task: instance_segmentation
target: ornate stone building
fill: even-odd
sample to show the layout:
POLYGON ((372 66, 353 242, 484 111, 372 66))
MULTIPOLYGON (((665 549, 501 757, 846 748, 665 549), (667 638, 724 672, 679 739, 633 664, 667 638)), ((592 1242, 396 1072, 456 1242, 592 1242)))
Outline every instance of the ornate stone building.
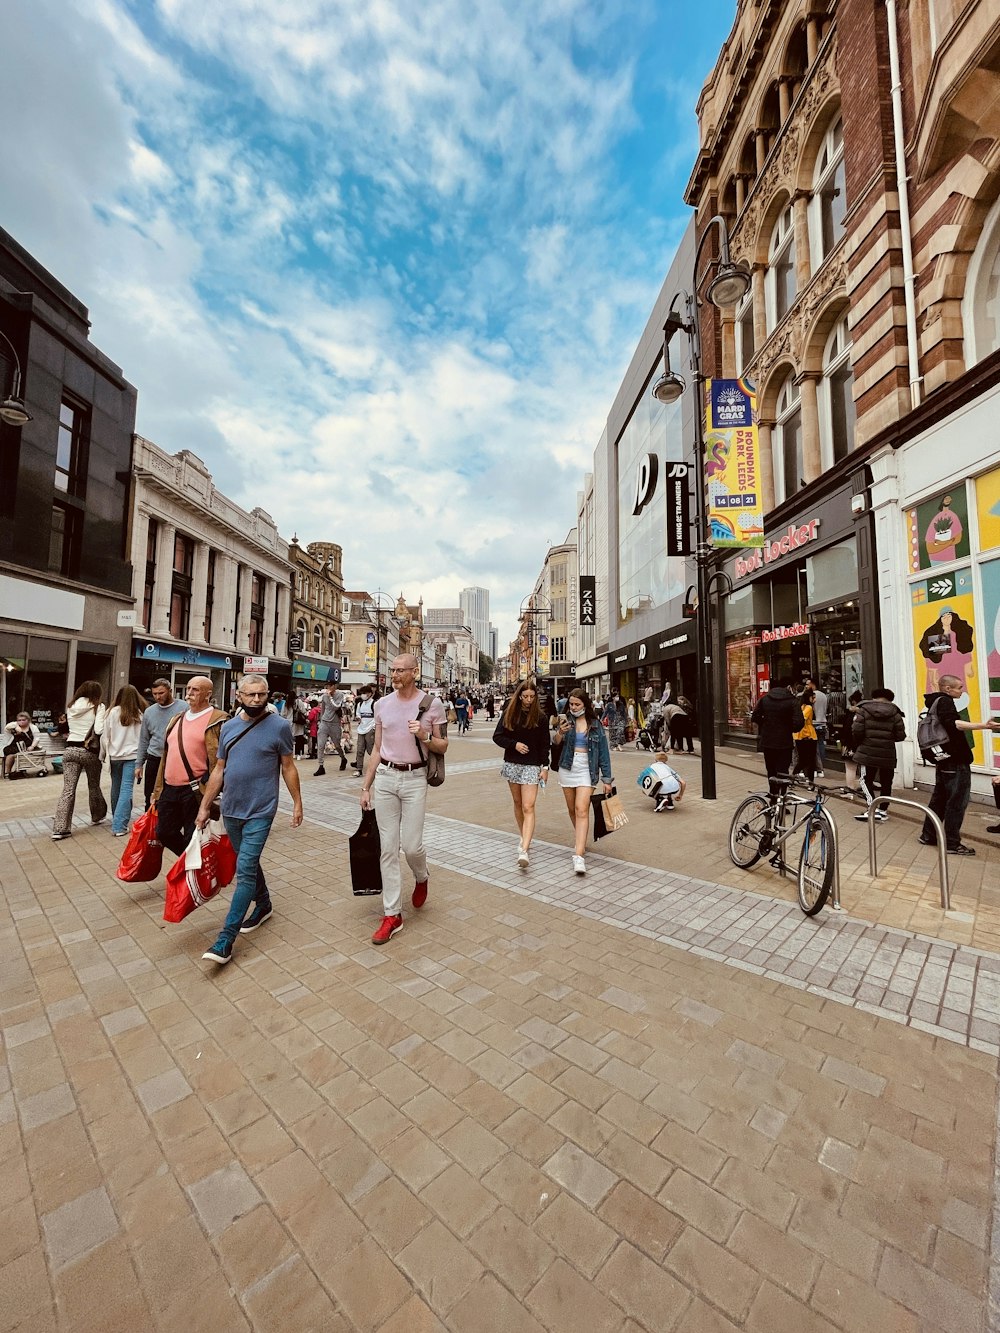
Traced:
POLYGON ((267 659, 267 671, 273 688, 288 688, 290 665, 287 652, 290 600, 290 570, 287 547, 270 516, 261 508, 246 512, 217 490, 204 463, 187 449, 171 455, 139 436, 134 437, 131 554, 136 617, 130 682, 144 688, 158 677, 170 678, 178 692, 193 674, 210 675, 216 685, 215 700, 226 707, 247 657, 267 659))
POLYGON ((293 680, 303 684, 315 682, 325 683, 331 667, 339 669, 343 667, 345 603, 342 570, 342 547, 331 542, 311 542, 304 550, 300 545, 294 535, 288 551, 294 568, 293 579, 294 598, 292 612, 292 631, 302 646, 294 652, 293 680))
MULTIPOLYGON (((740 0, 735 24, 699 99, 700 152, 686 192, 702 236, 714 213, 723 215, 734 257, 752 270, 752 292, 734 312, 701 306, 706 374, 747 378, 757 385, 767 559, 726 561, 733 592, 720 598, 718 697, 729 702, 719 730, 744 730, 746 709, 777 674, 818 672, 846 690, 890 682, 912 718, 939 667, 925 636, 949 638, 955 672, 966 675, 969 718, 1000 707, 1000 535, 991 525, 1000 496, 992 421, 1000 385, 1000 10, 982 0, 960 6, 944 0, 740 0), (961 621, 962 629, 939 629, 944 615, 961 621)), ((980 740, 975 764, 994 770, 1000 761, 980 740)))

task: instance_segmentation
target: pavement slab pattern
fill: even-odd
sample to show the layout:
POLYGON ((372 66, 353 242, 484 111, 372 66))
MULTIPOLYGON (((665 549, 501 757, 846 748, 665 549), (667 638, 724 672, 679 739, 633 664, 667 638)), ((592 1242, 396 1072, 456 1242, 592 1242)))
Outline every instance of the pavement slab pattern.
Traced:
POLYGON ((998 958, 986 951, 828 913, 809 922, 786 903, 665 868, 589 853, 586 879, 573 877, 565 844, 535 844, 528 873, 514 867, 515 836, 460 817, 461 761, 427 823, 433 882, 427 907, 383 950, 369 945, 378 902, 350 897, 345 836, 357 823, 357 785, 306 780, 307 825, 293 833, 280 815, 264 857, 277 911, 263 929, 238 941, 234 963, 217 971, 199 960, 225 909, 217 899, 176 927, 161 923, 162 884, 125 886, 112 878, 121 844, 83 822, 72 840, 51 843, 41 807, 19 809, 0 837, 0 1186, 8 1218, 0 1240, 0 1330, 288 1329, 487 1332, 494 1330, 805 1333, 880 1329, 959 1333, 988 1328, 996 1134, 998 958))

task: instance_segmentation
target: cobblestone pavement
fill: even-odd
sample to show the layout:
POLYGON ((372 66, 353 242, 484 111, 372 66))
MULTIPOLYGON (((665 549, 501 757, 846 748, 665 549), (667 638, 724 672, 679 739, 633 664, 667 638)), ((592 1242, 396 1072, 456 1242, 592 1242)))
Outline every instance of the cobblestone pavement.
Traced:
POLYGON ((277 911, 220 972, 199 960, 225 909, 215 901, 176 927, 161 923, 162 885, 123 886, 112 878, 120 843, 85 823, 64 843, 47 838, 55 783, 17 784, 0 794, 0 1029, 0 1185, 8 1219, 0 1240, 0 1330, 288 1329, 482 1332, 520 1330, 694 1333, 986 1329, 994 1189, 998 958, 986 951, 827 913, 809 922, 785 902, 711 879, 697 847, 716 814, 670 825, 629 792, 630 827, 574 878, 555 792, 527 873, 516 870, 506 791, 473 739, 454 747, 448 784, 431 798, 431 899, 384 950, 369 946, 378 903, 350 897, 344 833, 356 826, 358 781, 304 778, 308 824, 293 833, 282 815, 264 857, 277 911))

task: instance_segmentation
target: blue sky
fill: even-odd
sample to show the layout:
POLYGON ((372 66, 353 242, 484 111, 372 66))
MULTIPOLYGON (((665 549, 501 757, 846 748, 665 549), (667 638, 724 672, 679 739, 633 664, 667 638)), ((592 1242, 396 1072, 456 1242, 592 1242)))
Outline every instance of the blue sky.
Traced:
POLYGON ((576 492, 688 215, 681 196, 697 150, 695 99, 735 16, 733 0, 621 4, 579 0, 421 0, 31 0, 5 15, 5 76, 0 88, 9 177, 0 222, 90 307, 94 338, 139 388, 138 431, 169 451, 193 449, 234 501, 271 512, 284 536, 341 543, 348 587, 383 588, 432 605, 454 605, 463 585, 489 586, 502 643, 513 631, 517 605, 531 588, 549 542, 562 541, 574 521, 576 492))

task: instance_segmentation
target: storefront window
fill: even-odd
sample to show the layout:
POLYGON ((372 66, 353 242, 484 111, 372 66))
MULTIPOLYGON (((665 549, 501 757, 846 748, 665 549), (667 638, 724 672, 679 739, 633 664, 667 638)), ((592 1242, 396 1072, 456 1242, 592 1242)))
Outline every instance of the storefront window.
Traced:
POLYGON ((0 688, 3 692, 0 711, 0 724, 4 725, 9 721, 24 707, 23 694, 24 679, 27 655, 27 641, 26 636, 16 634, 0 633, 0 688))
MULTIPOLYGON (((995 553, 1000 546, 1000 467, 970 482, 959 482, 910 509, 906 516, 910 570, 911 629, 918 699, 938 686, 943 675, 957 676, 965 688, 956 702, 960 716, 975 723, 1000 714, 1000 561, 995 553)), ((1000 742, 984 732, 973 732, 974 763, 1000 771, 1000 742)))
POLYGON ((26 674, 24 706, 38 725, 42 726, 56 720, 65 707, 69 691, 66 677, 69 644, 65 641, 45 638, 32 635, 29 641, 29 654, 26 674))
POLYGON ((641 397, 617 444, 619 563, 619 592, 618 625, 625 625, 636 612, 659 606, 684 593, 684 565, 681 559, 668 559, 665 552, 666 518, 666 489, 663 477, 666 461, 682 459, 681 404, 663 405, 646 392, 641 397), (638 497, 642 502, 639 514, 635 513, 640 475, 650 479, 648 489, 638 497), (656 469, 652 478, 648 468, 656 469))

